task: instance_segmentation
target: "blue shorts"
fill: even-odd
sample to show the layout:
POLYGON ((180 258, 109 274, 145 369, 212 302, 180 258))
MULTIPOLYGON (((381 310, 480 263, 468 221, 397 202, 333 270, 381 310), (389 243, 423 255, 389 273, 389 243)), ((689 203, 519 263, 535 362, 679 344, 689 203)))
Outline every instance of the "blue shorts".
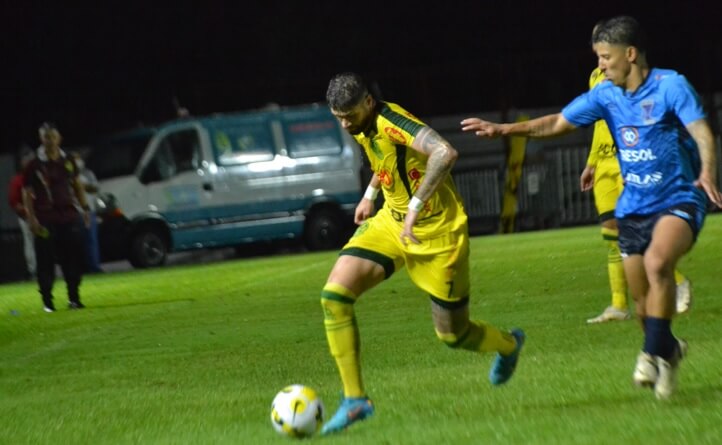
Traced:
POLYGON ((619 247, 623 256, 638 254, 643 255, 651 242, 653 230, 658 220, 662 217, 668 215, 674 215, 686 221, 690 227, 693 233, 693 238, 695 242, 703 224, 706 213, 693 204, 679 204, 652 215, 630 215, 626 217, 618 219, 619 237, 619 247))

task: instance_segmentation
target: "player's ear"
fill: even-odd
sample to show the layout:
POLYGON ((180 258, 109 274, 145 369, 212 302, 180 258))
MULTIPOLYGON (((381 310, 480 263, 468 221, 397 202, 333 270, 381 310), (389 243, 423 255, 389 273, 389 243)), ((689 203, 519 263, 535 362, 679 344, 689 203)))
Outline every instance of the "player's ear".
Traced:
POLYGON ((367 108, 372 108, 374 104, 374 100, 373 96, 369 93, 367 93, 365 98, 364 101, 367 108))
POLYGON ((628 46, 625 51, 625 55, 628 61, 632 63, 636 62, 638 58, 639 54, 639 52, 637 48, 633 46, 628 46))

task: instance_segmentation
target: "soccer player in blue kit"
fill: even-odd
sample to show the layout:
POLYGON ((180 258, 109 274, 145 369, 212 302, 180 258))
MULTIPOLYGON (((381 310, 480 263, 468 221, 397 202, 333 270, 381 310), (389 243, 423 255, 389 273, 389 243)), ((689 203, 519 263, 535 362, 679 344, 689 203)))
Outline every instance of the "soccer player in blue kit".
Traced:
POLYGON ((630 289, 636 305, 636 313, 644 327, 644 342, 633 373, 635 385, 653 388, 657 399, 668 399, 675 390, 678 367, 687 349, 687 343, 672 334, 671 323, 675 310, 675 268, 680 258, 691 249, 702 227, 709 203, 722 207, 722 197, 717 187, 715 140, 698 96, 685 77, 672 70, 651 68, 646 61, 644 32, 634 17, 618 16, 601 22, 591 36, 599 67, 607 79, 595 88, 577 97, 560 112, 519 123, 493 123, 470 117, 461 122, 462 130, 474 132, 479 137, 511 136, 546 137, 561 135, 604 118, 615 140, 624 184, 615 212, 619 227, 619 244, 630 289))

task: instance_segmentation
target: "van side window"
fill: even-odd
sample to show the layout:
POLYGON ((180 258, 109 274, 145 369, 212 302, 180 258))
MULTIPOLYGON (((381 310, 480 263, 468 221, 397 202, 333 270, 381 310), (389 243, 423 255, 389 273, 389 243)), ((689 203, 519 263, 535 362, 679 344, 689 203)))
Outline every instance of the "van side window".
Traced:
POLYGON ((334 120, 318 118, 316 119, 286 122, 284 124, 284 131, 288 149, 289 156, 293 158, 329 155, 338 155, 342 150, 342 143, 338 128, 334 120))
POLYGON ((152 160, 143 175, 142 181, 149 182, 168 179, 184 171, 193 171, 199 168, 201 158, 199 137, 195 129, 188 129, 172 133, 166 136, 159 142, 158 147, 152 160))
POLYGON ((212 130, 212 138, 217 154, 217 160, 220 165, 226 166, 244 164, 254 162, 272 160, 275 154, 273 140, 270 128, 266 122, 260 122, 255 124, 245 124, 229 126, 220 126, 212 130))
POLYGON ((197 132, 193 129, 188 129, 169 134, 160 144, 167 146, 172 161, 175 165, 176 173, 197 170, 200 166, 200 144, 197 132))

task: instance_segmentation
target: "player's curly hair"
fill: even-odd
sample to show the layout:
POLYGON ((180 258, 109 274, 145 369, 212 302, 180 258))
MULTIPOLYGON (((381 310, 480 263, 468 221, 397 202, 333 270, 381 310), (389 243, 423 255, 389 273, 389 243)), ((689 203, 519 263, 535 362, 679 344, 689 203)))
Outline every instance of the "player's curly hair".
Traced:
POLYGON ((345 72, 336 75, 330 80, 326 94, 326 99, 328 104, 332 109, 340 111, 347 111, 357 105, 368 93, 367 85, 361 76, 355 73, 349 72, 345 72))
POLYGON ((599 43, 606 43, 616 45, 623 45, 634 46, 641 53, 646 53, 646 35, 637 20, 629 16, 618 16, 609 19, 600 21, 596 24, 592 33, 592 44, 599 43))

